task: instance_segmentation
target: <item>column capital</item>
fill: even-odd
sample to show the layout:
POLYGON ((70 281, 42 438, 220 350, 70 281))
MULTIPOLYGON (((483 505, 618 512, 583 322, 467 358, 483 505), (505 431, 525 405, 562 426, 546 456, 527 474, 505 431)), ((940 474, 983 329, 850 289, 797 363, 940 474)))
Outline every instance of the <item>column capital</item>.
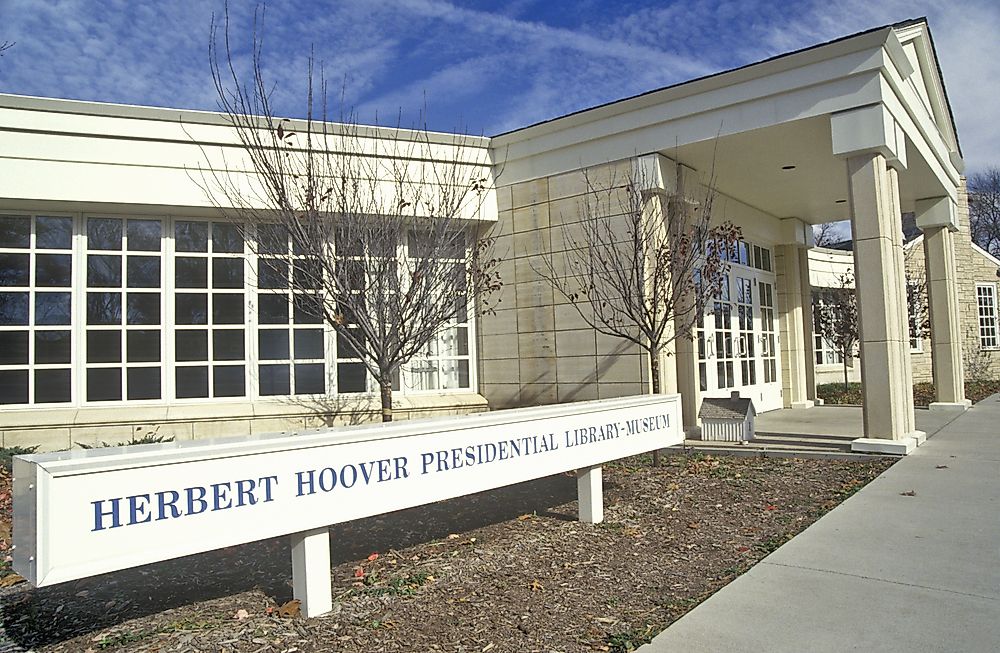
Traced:
POLYGON ((902 171, 907 167, 905 143, 905 136, 901 127, 884 105, 879 103, 836 113, 830 115, 833 154, 837 156, 849 157, 867 153, 878 153, 885 157, 888 165, 902 171))
POLYGON ((680 192, 684 193, 688 180, 694 178, 695 170, 658 153, 637 156, 633 161, 633 178, 643 192, 654 193, 666 196, 674 196, 680 192))
POLYGON ((916 225, 923 231, 937 227, 945 227, 954 232, 958 232, 957 205, 950 197, 942 196, 916 200, 915 205, 916 225))
POLYGON ((815 246, 814 236, 812 226, 797 218, 792 218, 780 219, 776 245, 785 245, 794 246, 802 248, 811 248, 815 246))

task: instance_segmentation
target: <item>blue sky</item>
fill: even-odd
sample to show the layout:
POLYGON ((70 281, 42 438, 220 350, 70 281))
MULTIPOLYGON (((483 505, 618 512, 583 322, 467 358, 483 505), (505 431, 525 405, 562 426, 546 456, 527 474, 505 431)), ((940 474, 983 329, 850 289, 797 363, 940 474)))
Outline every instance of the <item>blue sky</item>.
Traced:
MULTIPOLYGON (((1000 3, 989 1, 826 0, 789 2, 535 0, 481 1, 405 0, 271 0, 266 8, 265 51, 268 73, 276 83, 275 106, 283 115, 303 115, 305 66, 311 43, 338 93, 343 85, 347 104, 357 109, 362 122, 393 122, 401 110, 404 124, 410 124, 425 104, 430 128, 493 134, 619 98, 748 63, 880 25, 922 15, 929 18, 956 118, 967 164, 972 170, 1000 162, 1000 108, 997 101, 1000 65, 1000 3)), ((210 110, 217 107, 209 73, 207 51, 211 13, 222 11, 222 0, 0 0, 0 41, 17 41, 0 61, 0 92, 210 110)), ((238 60, 245 63, 254 2, 231 1, 232 33, 238 60)))

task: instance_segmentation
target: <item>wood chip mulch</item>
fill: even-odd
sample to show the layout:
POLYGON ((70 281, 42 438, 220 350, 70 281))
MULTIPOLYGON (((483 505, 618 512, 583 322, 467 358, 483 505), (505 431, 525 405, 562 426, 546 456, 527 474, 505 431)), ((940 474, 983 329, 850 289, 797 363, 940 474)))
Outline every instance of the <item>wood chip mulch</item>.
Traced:
MULTIPOLYGON (((605 522, 596 526, 576 522, 576 477, 565 475, 332 527, 335 607, 331 615, 302 619, 291 599, 288 539, 279 538, 40 589, 14 583, 7 561, 0 566, 0 651, 235 651, 261 653, 395 651, 629 651, 645 642, 886 469, 892 460, 851 461, 713 457, 694 454, 665 456, 663 467, 651 468, 647 459, 627 459, 605 467, 605 522)), ((9 554, 10 478, 0 469, 0 547, 9 554)))

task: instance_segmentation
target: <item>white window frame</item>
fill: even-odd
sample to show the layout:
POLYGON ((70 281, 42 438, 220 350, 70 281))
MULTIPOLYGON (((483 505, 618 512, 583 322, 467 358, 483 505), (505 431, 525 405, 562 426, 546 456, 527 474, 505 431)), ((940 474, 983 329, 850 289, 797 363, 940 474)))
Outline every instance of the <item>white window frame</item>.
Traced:
POLYGON ((1000 350, 1000 327, 998 327, 996 283, 977 283, 975 287, 976 293, 977 312, 979 332, 979 345, 981 350, 1000 350))

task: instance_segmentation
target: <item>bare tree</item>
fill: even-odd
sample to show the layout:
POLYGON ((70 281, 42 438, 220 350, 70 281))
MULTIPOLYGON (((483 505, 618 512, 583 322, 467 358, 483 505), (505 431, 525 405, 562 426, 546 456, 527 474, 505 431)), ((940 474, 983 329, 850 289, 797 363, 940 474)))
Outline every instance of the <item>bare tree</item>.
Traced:
POLYGON ((990 167, 983 172, 972 175, 968 181, 969 205, 972 241, 995 256, 1000 255, 1000 167, 990 167))
POLYGON ((3 41, 5 42, 0 43, 0 56, 3 56, 4 52, 14 46, 16 42, 3 41))
POLYGON ((258 259, 257 287, 286 287, 295 291, 296 311, 321 318, 336 332, 340 358, 358 358, 380 389, 382 421, 392 421, 392 391, 402 365, 426 354, 441 333, 466 318, 470 305, 481 311, 492 311, 491 297, 499 289, 498 260, 492 256, 492 240, 471 229, 489 190, 488 162, 483 152, 469 147, 466 137, 431 136, 425 128, 377 130, 358 125, 353 115, 336 124, 328 122, 326 84, 311 55, 308 63, 304 121, 296 123, 277 117, 271 103, 271 87, 263 72, 262 34, 255 19, 249 77, 242 78, 230 47, 227 15, 220 50, 218 25, 213 21, 210 60, 220 110, 232 125, 251 173, 249 182, 239 174, 217 172, 233 167, 228 164, 201 170, 201 184, 213 201, 244 232, 246 243, 258 259))
POLYGON ((813 226, 814 244, 819 247, 828 247, 842 241, 838 233, 838 222, 829 222, 813 226))
POLYGON ((836 287, 817 293, 813 302, 813 327, 818 335, 838 353, 844 363, 844 389, 847 390, 847 366, 856 354, 860 337, 858 330, 858 302, 854 287, 854 273, 847 273, 839 276, 836 287))
MULTIPOLYGON (((661 393, 660 358, 668 345, 680 337, 691 338, 692 331, 706 304, 719 294, 729 272, 729 252, 734 249, 741 230, 728 222, 712 226, 714 192, 711 180, 699 202, 685 198, 683 167, 676 164, 675 192, 669 194, 654 191, 653 173, 638 159, 623 176, 613 175, 608 183, 598 184, 584 171, 587 192, 581 203, 581 221, 562 224, 563 252, 548 252, 537 256, 531 267, 574 307, 588 325, 602 334, 634 343, 648 355, 653 394, 661 393)), ((654 452, 654 465, 659 463, 659 452, 654 452)))

